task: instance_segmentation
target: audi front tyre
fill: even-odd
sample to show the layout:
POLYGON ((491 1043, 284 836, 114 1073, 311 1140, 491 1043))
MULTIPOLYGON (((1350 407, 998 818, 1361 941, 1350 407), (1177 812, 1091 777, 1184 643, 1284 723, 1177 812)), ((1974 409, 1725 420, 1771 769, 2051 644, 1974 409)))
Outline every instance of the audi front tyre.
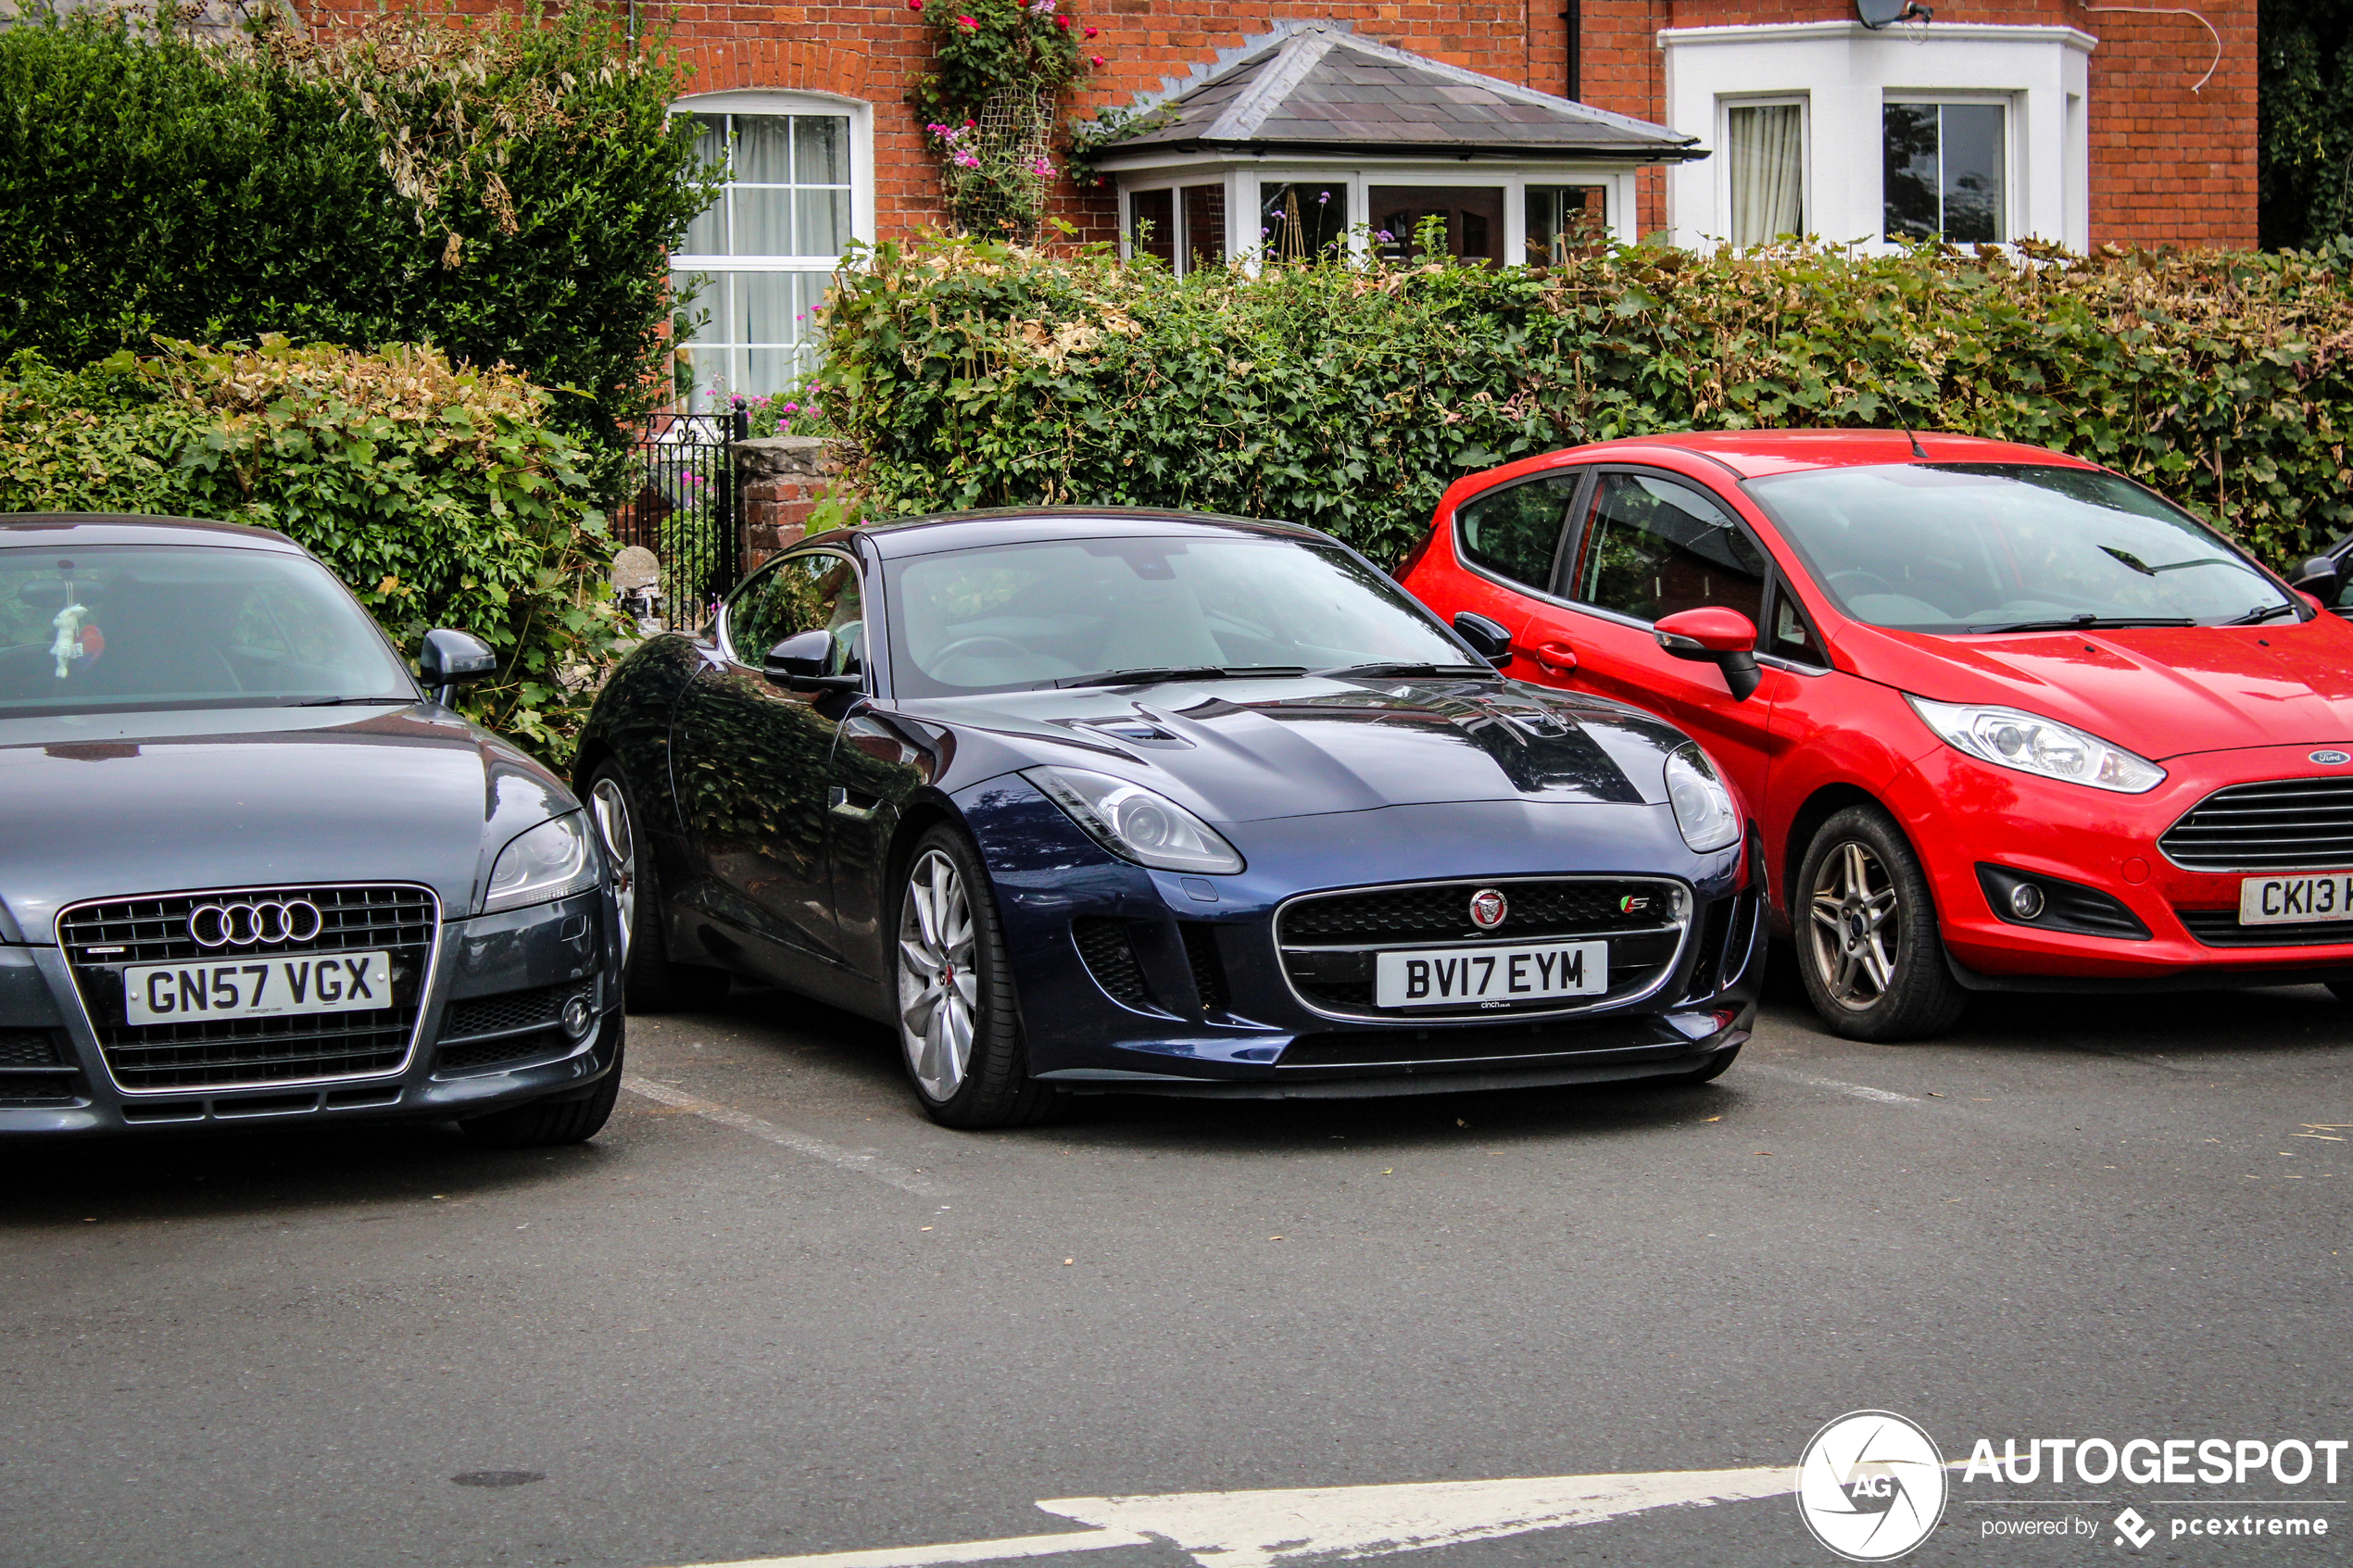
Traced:
POLYGON ((1834 1034, 1876 1043, 1918 1040, 1940 1035, 1959 1019, 1969 998, 1947 967, 1927 877, 1906 838, 1894 819, 1877 807, 1856 806, 1843 809, 1824 823, 1806 849, 1795 885, 1793 916, 1801 977, 1812 1006, 1834 1034))
POLYGON ((1063 1097, 1057 1090, 1029 1079, 1013 977, 985 870, 968 838, 943 824, 930 829, 916 843, 898 894, 893 956, 898 1021, 905 1069, 926 1114, 943 1125, 965 1130, 1033 1124, 1053 1113, 1063 1097))
POLYGON ((612 874, 622 935, 624 994, 629 1012, 648 1013, 712 1005, 726 996, 731 982, 724 971, 677 963, 669 959, 663 926, 664 909, 651 847, 639 831, 642 816, 618 764, 608 759, 591 774, 587 792, 589 813, 612 874))

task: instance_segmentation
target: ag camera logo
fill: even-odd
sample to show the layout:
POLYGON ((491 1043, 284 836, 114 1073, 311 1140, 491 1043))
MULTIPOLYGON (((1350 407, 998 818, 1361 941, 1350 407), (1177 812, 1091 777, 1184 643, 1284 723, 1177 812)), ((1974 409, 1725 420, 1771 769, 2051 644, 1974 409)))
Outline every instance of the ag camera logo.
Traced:
POLYGON ((1948 1477, 1938 1449, 1923 1429, 1902 1416, 1881 1411, 1859 1411, 1838 1418, 1822 1427, 1806 1445, 1799 1467, 1796 1493, 1802 1517, 1814 1537, 1832 1553, 1853 1562, 1876 1562, 1898 1558, 1923 1541, 1938 1523, 1948 1497, 1948 1477))

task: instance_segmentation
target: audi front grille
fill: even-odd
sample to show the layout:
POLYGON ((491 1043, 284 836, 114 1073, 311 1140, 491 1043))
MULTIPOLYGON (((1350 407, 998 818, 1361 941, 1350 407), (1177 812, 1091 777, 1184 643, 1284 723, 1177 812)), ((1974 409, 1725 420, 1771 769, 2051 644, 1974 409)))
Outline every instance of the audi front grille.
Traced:
POLYGON ((411 1059, 435 950, 440 905, 431 889, 408 884, 241 888, 97 900, 70 906, 57 917, 58 938, 110 1074, 120 1090, 132 1094, 332 1082, 397 1075, 411 1059), (123 971, 142 965, 371 951, 391 955, 391 1005, 381 1010, 137 1024, 127 1022, 123 971), (216 908, 305 903, 319 912, 313 936, 296 941, 313 923, 298 911, 292 922, 246 922, 231 933, 208 912, 216 908), (191 916, 197 917, 204 942, 192 934, 191 916))
POLYGON ((1275 915, 1275 938, 1285 976, 1301 1001, 1327 1016, 1427 1022, 1451 1018, 1492 1020, 1499 1011, 1529 1015, 1583 1011, 1640 999, 1661 987, 1673 973, 1690 926, 1691 895, 1683 885, 1668 879, 1625 877, 1478 878, 1302 895, 1287 901, 1275 915), (1609 943, 1608 986, 1601 996, 1530 1000, 1504 1009, 1475 1003, 1454 1008, 1379 1009, 1375 1002, 1375 955, 1382 950, 1546 942, 1557 939, 1609 943), (1497 926, 1480 930, 1468 913, 1472 894, 1490 886, 1506 894, 1507 911, 1497 926))
POLYGON ((2175 865, 2193 872, 2252 872, 2353 867, 2353 779, 2315 777, 2232 785, 2207 797, 2158 837, 2159 847, 2175 865))

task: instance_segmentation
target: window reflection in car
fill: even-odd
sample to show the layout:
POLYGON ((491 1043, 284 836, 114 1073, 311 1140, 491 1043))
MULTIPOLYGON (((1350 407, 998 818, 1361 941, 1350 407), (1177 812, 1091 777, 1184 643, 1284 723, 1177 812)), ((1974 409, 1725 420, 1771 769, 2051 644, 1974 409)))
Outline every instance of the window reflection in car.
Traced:
POLYGON ((1944 633, 2199 624, 2244 624, 2295 612, 2295 601, 2218 533, 2155 494, 2107 471, 2041 465, 1906 464, 1808 470, 1747 481, 1745 484, 1839 608, 1858 621, 1893 628, 1944 633))
POLYGON ((280 551, 218 546, 82 546, 72 549, 18 547, 0 550, 0 715, 224 707, 406 703, 418 697, 405 667, 341 584, 316 560, 280 551))
POLYGON ((1227 538, 1120 537, 992 546, 900 559, 887 566, 895 611, 889 630, 895 690, 907 696, 1233 674, 1288 673, 1356 666, 1465 666, 1463 647, 1387 578, 1343 549, 1287 539, 1239 534, 1227 538))

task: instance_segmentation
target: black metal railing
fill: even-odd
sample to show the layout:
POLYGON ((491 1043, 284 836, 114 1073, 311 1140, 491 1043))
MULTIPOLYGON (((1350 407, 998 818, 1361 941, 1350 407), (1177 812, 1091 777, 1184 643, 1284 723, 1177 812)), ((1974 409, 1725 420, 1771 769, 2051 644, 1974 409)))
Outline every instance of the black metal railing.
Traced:
POLYGON ((749 437, 746 414, 658 415, 637 445, 642 482, 635 494, 616 511, 614 533, 620 545, 649 548, 661 562, 659 619, 667 628, 689 630, 704 625, 741 575, 739 510, 729 444, 749 437))

